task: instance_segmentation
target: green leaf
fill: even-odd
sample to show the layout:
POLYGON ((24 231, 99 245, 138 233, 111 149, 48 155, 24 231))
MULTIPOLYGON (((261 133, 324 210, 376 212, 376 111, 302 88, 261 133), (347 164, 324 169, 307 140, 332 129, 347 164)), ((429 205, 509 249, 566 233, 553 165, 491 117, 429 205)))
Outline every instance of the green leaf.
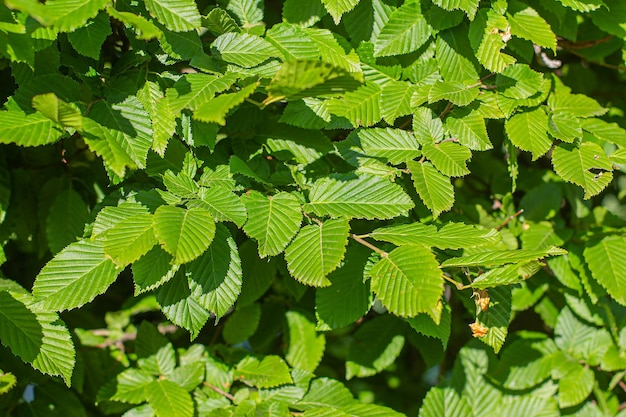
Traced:
POLYGON ((103 247, 106 256, 111 258, 118 267, 122 268, 134 262, 147 253, 158 242, 153 231, 153 216, 149 214, 139 214, 123 220, 107 231, 104 237, 104 243, 103 247))
POLYGON ((270 58, 281 56, 280 52, 270 43, 261 37, 244 33, 229 32, 219 36, 213 43, 212 46, 218 54, 217 56, 224 61, 238 65, 244 68, 251 68, 260 64, 270 58))
POLYGON ((372 302, 371 292, 369 288, 369 282, 363 282, 363 272, 370 253, 364 246, 355 244, 349 244, 346 253, 344 263, 329 275, 328 279, 332 284, 327 287, 316 289, 315 306, 316 317, 318 322, 317 326, 319 330, 330 330, 340 328, 354 322, 367 313, 372 302))
POLYGON ((507 67, 516 62, 515 58, 500 51, 506 46, 505 38, 507 29, 509 25, 505 17, 492 10, 484 9, 478 12, 476 18, 471 22, 470 27, 469 38, 478 60, 487 70, 498 73, 503 71, 507 67))
POLYGON ((606 4, 601 0, 557 0, 565 6, 577 11, 583 12, 587 12, 595 10, 600 8, 606 4))
POLYGON ((69 331, 56 313, 42 310, 34 306, 32 297, 28 294, 18 294, 0 290, 0 339, 3 345, 11 349, 13 353, 24 361, 30 363, 35 369, 50 375, 61 376, 69 387, 75 363, 75 351, 69 331))
POLYGON ((520 2, 515 1, 509 4, 507 15, 508 22, 511 26, 511 34, 520 38, 528 40, 535 44, 552 50, 556 52, 557 41, 556 36, 553 32, 550 26, 536 10, 520 2))
POLYGON ((303 314, 293 311, 288 311, 286 315, 289 332, 289 343, 287 352, 285 357, 288 363, 294 368, 314 372, 323 357, 325 345, 325 339, 324 335, 317 335, 315 324, 309 321, 303 314))
POLYGON ((201 26, 201 17, 198 11, 195 1, 191 0, 145 0, 146 9, 161 23, 170 30, 176 32, 182 32, 194 30, 201 26))
POLYGON ((45 7, 48 17, 59 31, 64 32, 71 32, 82 27, 87 23, 89 19, 94 18, 98 13, 102 9, 107 5, 108 0, 51 0, 46 3, 45 7))
POLYGON ((409 161, 421 155, 419 143, 413 135, 405 130, 389 128, 371 128, 369 129, 357 129, 350 134, 357 141, 368 156, 383 158, 388 159, 390 163, 397 164, 409 161))
POLYGON ((230 88, 238 78, 237 74, 230 73, 220 76, 199 73, 197 74, 187 74, 176 81, 172 87, 167 90, 167 97, 170 109, 175 113, 179 112, 183 109, 195 110, 210 100, 218 93, 226 90, 230 88))
POLYGON ((210 311, 204 308, 198 299, 191 292, 187 277, 179 272, 175 276, 160 287, 157 295, 157 299, 165 316, 175 324, 184 328, 190 331, 192 340, 196 337, 210 316, 210 311))
MULTIPOLYGON (((571 143, 575 141, 575 139, 583 137, 583 133, 581 125, 581 120, 575 117, 565 113, 560 113, 558 114, 552 114, 549 121, 548 128, 550 135, 565 142, 571 143)), ((587 119, 591 121, 595 119, 587 119)))
POLYGON ((79 241, 69 245, 59 253, 43 267, 37 277, 33 286, 33 295, 37 298, 43 300, 43 305, 50 310, 62 311, 79 307, 91 301, 98 295, 103 293, 115 280, 120 271, 111 260, 104 256, 103 241, 79 241))
POLYGON ((189 208, 194 207, 202 208, 210 212, 216 221, 231 221, 240 227, 247 221, 247 212, 245 207, 238 196, 225 186, 218 185, 208 188, 202 187, 198 193, 199 200, 192 200, 187 204, 189 208))
POLYGON ((158 287, 171 279, 178 270, 179 266, 171 263, 172 257, 158 246, 153 248, 132 264, 133 279, 135 283, 135 296, 158 287))
POLYGON ((167 380, 158 379, 153 381, 145 389, 148 404, 152 407, 157 417, 193 417, 194 413, 194 404, 190 395, 186 390, 175 383, 167 380))
POLYGON ((358 4, 360 0, 321 0, 325 8, 328 12, 333 18, 335 25, 340 25, 342 15, 352 10, 358 4))
POLYGON ((420 143, 424 144, 439 142, 443 140, 444 134, 443 124, 440 118, 436 116, 430 108, 424 107, 419 107, 414 110, 413 119, 413 130, 416 137, 420 143))
POLYGON ((358 58, 355 53, 346 54, 344 48, 340 45, 332 32, 326 29, 310 28, 302 29, 306 35, 318 48, 320 52, 320 57, 322 61, 329 63, 333 65, 344 69, 351 73, 361 73, 360 63, 358 58))
POLYGON ((485 229, 479 226, 472 225, 468 225, 461 223, 447 223, 437 230, 436 226, 416 222, 402 225, 394 225, 377 229, 369 234, 372 238, 381 241, 386 241, 398 246, 407 245, 421 245, 429 247, 436 247, 440 249, 457 249, 491 245, 495 245, 500 242, 501 238, 496 230, 492 229, 485 229))
POLYGON ((51 253, 55 254, 71 243, 82 237, 85 226, 88 220, 88 210, 86 205, 82 198, 77 192, 72 189, 66 189, 57 195, 49 210, 46 222, 46 236, 51 253))
POLYGON ((512 390, 525 390, 534 387, 549 378, 552 372, 554 355, 553 354, 557 349, 552 339, 547 338, 544 334, 532 332, 521 332, 517 334, 519 338, 514 341, 502 352, 501 359, 493 376, 506 388, 512 390))
POLYGON ((559 86, 555 89, 554 93, 549 96, 548 104, 552 112, 556 114, 563 113, 578 117, 585 117, 600 116, 607 112, 608 109, 604 108, 596 101, 590 97, 582 94, 571 94, 568 88, 563 86, 559 86))
POLYGON ((513 99, 526 99, 532 96, 539 91, 543 78, 542 74, 531 69, 528 65, 522 64, 514 64, 509 66, 496 76, 496 86, 500 94, 513 99))
POLYGON ((598 365, 611 343, 611 337, 608 331, 604 328, 600 329, 589 325, 578 319, 572 312, 569 307, 565 306, 560 312, 557 318, 554 330, 554 340, 557 346, 565 353, 577 360, 582 361, 592 366, 598 365))
POLYGON ((354 127, 364 126, 366 127, 371 126, 379 122, 382 118, 380 101, 381 99, 382 88, 377 84, 373 83, 363 85, 354 91, 347 92, 343 98, 339 99, 332 99, 327 102, 327 109, 330 113, 341 117, 345 117, 354 127))
POLYGON ((474 111, 470 112, 464 109, 451 113, 445 120, 445 126, 452 136, 457 138, 458 142, 472 150, 488 150, 493 148, 488 136, 484 119, 479 113, 474 111))
POLYGON ((468 405, 464 397, 461 397, 453 388, 447 387, 443 388, 435 387, 430 389, 426 395, 419 413, 419 417, 469 417, 473 415, 472 410, 468 405))
POLYGON ((148 373, 138 369, 131 368, 125 370, 119 374, 100 389, 97 396, 97 402, 105 399, 133 404, 139 404, 147 400, 147 387, 151 385, 154 381, 154 377, 148 373))
POLYGON ((431 88, 429 91, 429 98, 428 96, 429 103, 434 103, 441 100, 446 100, 458 106, 466 106, 479 96, 479 87, 476 83, 468 85, 468 84, 461 82, 455 82, 437 81, 431 88))
POLYGON ((532 152, 532 159, 535 160, 544 155, 552 147, 552 141, 547 134, 548 124, 548 117, 542 108, 536 108, 536 109, 515 114, 505 122, 505 129, 507 136, 515 146, 523 150, 532 152))
POLYGON ((186 210, 182 208, 169 206, 160 206, 155 212, 153 218, 153 225, 154 233, 162 247, 174 257, 174 262, 180 264, 189 262, 195 259, 204 253, 211 243, 215 234, 215 223, 209 211, 198 208, 193 208, 186 210))
POLYGON ((495 353, 498 353, 503 345, 508 332, 508 328, 511 317, 511 291, 510 287, 497 287, 489 290, 489 295, 490 301, 487 309, 479 312, 476 319, 477 323, 488 329, 486 335, 478 337, 480 340, 493 348, 495 353))
POLYGON ((412 317, 420 313, 432 314, 443 292, 443 278, 439 265, 431 251, 421 246, 403 246, 395 249, 376 263, 369 273, 371 277, 371 287, 385 307, 391 312, 402 317, 412 317))
POLYGON ((298 199, 290 193, 283 192, 267 197, 257 191, 252 191, 242 196, 242 201, 246 207, 248 214, 248 219, 244 226, 245 233, 258 241, 259 256, 263 258, 269 255, 274 256, 282 252, 287 246, 299 229, 302 219, 302 211, 298 199))
POLYGON ((324 377, 314 379, 311 383, 309 389, 302 399, 297 404, 298 408, 306 410, 327 406, 334 407, 343 407, 356 403, 349 389, 339 381, 329 378, 324 377))
POLYGON ((147 80, 143 87, 137 93, 137 98, 148 112, 153 122, 153 139, 152 149, 156 151, 163 158, 169 140, 173 135, 176 129, 176 113, 171 109, 169 100, 165 98, 158 84, 147 80))
POLYGON ((354 334, 350 344, 346 361, 346 379, 357 377, 361 378, 371 376, 381 372, 396 361, 404 345, 405 339, 404 334, 404 327, 401 321, 390 315, 383 315, 363 323, 354 334))
POLYGON ((264 16, 263 9, 263 2, 256 0, 232 0, 228 2, 227 10, 233 13, 238 19, 242 27, 249 30, 262 21, 264 16))
POLYGON ((410 114, 411 110, 410 101, 413 94, 414 90, 409 83, 400 81, 391 81, 384 86, 381 95, 382 116, 388 124, 393 124, 398 117, 410 114))
POLYGON ((241 260, 234 240, 227 228, 223 224, 218 224, 215 233, 215 237, 207 251, 187 267, 187 275, 192 293, 202 307, 213 312, 218 320, 225 315, 234 304, 241 290, 242 280, 241 260))
POLYGON ((125 202, 117 206, 107 206, 100 210, 97 215, 92 228, 92 236, 96 237, 102 233, 110 229, 123 220, 138 214, 145 214, 149 213, 148 208, 139 203, 131 202, 125 202))
POLYGON ((472 154, 470 150, 464 146, 453 142, 443 142, 439 143, 425 143, 422 149, 423 155, 430 160, 437 170, 446 175, 452 177, 460 177, 471 173, 467 167, 467 161, 471 158, 472 154))
POLYGON ((567 144, 560 144, 555 147, 552 153, 552 162, 556 173, 566 181, 576 184, 584 188, 586 200, 598 194, 611 182, 613 177, 612 169, 612 163, 599 145, 591 142, 584 142, 578 146, 567 144))
POLYGON ((438 171, 430 164, 425 162, 423 163, 412 161, 408 161, 407 166, 410 171, 414 186, 425 205, 430 209, 433 214, 434 218, 437 218, 441 212, 448 211, 454 205, 454 188, 450 182, 450 178, 442 174, 438 171))
POLYGON ((479 0, 435 0, 434 3, 435 4, 443 9, 448 10, 455 10, 459 9, 464 11, 466 13, 470 20, 473 20, 479 5, 479 0))
POLYGON ((226 124, 225 118, 230 110, 242 103, 247 98, 252 94, 253 94, 258 86, 258 83, 252 83, 235 93, 223 94, 211 99, 196 109, 193 113, 193 118, 206 123, 216 123, 222 126, 226 124))
POLYGON ((239 307, 230 315, 223 328, 223 336, 225 341, 230 344, 237 344, 246 340, 255 333, 259 325, 261 317, 261 309, 259 303, 252 303, 243 307, 239 307))
POLYGON ((37 95, 33 97, 32 104, 34 108, 57 124, 67 127, 69 127, 80 130, 82 127, 82 116, 79 110, 67 103, 61 100, 53 93, 49 93, 47 94, 37 95))
POLYGON ((100 12, 96 17, 88 21, 85 26, 80 27, 68 35, 68 39, 76 51, 85 56, 97 60, 99 59, 101 49, 104 42, 111 33, 111 28, 109 18, 104 12, 100 12))
POLYGON ((59 140, 64 131, 59 126, 47 117, 40 113, 35 113, 27 115, 18 111, 0 111, 0 129, 3 133, 0 137, 0 143, 6 144, 10 143, 14 143, 20 146, 39 146, 53 143, 59 140))
POLYGON ((206 16, 202 16, 202 25, 218 36, 225 33, 232 32, 240 32, 241 30, 235 20, 223 9, 219 7, 214 7, 206 16))
POLYGON ((287 365, 279 356, 270 355, 260 360, 248 355, 236 365, 236 371, 239 379, 244 381, 258 388, 272 388, 280 385, 292 383, 293 381, 287 365))
POLYGON ((305 60, 318 60, 320 53, 316 45, 310 42, 305 33, 295 26, 285 23, 274 26, 266 32, 265 39, 271 43, 279 50, 286 61, 305 60))
POLYGON ((528 262, 542 259, 549 256, 554 256, 566 254, 568 252, 558 247, 550 247, 543 250, 533 250, 519 249, 521 250, 485 251, 470 255, 448 259, 442 263, 442 267, 459 267, 482 266, 498 266, 511 263, 528 262))
POLYGON ((390 408, 379 405, 373 404, 357 403, 359 404, 353 404, 341 407, 340 411, 346 412, 348 416, 353 417, 404 417, 404 415, 390 408))
POLYGON ((345 218, 336 220, 329 220, 319 225, 310 225, 302 228, 285 251, 285 259, 291 275, 299 281, 306 285, 321 287, 331 285, 326 276, 338 267, 345 254, 349 231, 349 223, 345 218))
POLYGON ((584 256, 595 280, 599 282, 616 301, 623 305, 626 305, 626 275, 623 273, 626 269, 626 242, 622 236, 607 236, 597 243, 586 247, 584 251, 584 256))
POLYGON ((576 406, 584 401, 591 393, 596 382, 594 372, 590 369, 572 360, 560 362, 553 371, 559 378, 559 388, 558 397, 559 407, 564 408, 576 406))
POLYGON ((529 262, 521 262, 492 269, 481 274, 471 283, 471 287, 479 289, 516 284, 526 279, 539 270, 540 266, 537 262, 533 261, 529 262))
POLYGON ((304 206, 305 211, 312 212, 320 216, 359 218, 374 219, 372 218, 385 219, 392 218, 406 213, 415 205, 401 187, 383 178, 369 175, 363 175, 354 179, 350 178, 323 178, 315 182, 309 193, 309 203, 304 206))
POLYGON ((131 26, 135 29, 136 37, 143 40, 151 40, 163 36, 161 30, 150 21, 145 19, 143 16, 128 12, 118 11, 111 6, 107 6, 106 9, 108 15, 126 24, 131 26))
POLYGON ((458 27, 453 29, 444 31, 439 34, 436 39, 436 51, 435 55, 440 73, 444 80, 450 82, 458 82, 470 84, 478 82, 479 76, 476 67, 475 59, 467 38, 467 31, 458 27))
POLYGON ((605 140, 623 148, 626 147, 626 130, 621 127, 616 123, 609 123, 597 118, 589 118, 581 121, 582 128, 600 140, 605 140))
POLYGON ((411 318, 405 319, 413 329, 423 335, 429 337, 433 337, 440 340, 444 350, 446 349, 451 333, 451 308, 449 303, 441 303, 443 304, 441 312, 442 312, 440 319, 438 323, 429 315, 423 313, 411 318))
POLYGON ((419 3, 411 2, 403 5, 392 13, 388 20, 382 28, 374 44, 374 56, 376 57, 406 54, 418 50, 430 38, 430 30, 427 22, 421 12, 419 3))
POLYGON ((282 14, 283 20, 296 25, 306 27, 311 26, 327 14, 327 13, 321 0, 285 0, 282 10, 282 14))

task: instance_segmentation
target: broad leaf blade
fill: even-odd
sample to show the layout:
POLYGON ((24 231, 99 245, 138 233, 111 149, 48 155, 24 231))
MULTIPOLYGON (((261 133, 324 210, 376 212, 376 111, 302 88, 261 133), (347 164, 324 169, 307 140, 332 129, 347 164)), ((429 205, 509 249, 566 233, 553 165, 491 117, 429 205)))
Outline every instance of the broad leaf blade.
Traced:
POLYGON ((325 339, 324 335, 317 335, 315 324, 311 322, 302 314, 294 311, 291 311, 286 314, 289 333, 289 346, 285 357, 288 363, 294 368, 305 370, 310 372, 314 372, 321 360, 324 353, 325 343, 325 339))
POLYGON ((436 219, 441 213, 450 209, 454 203, 454 189, 449 178, 437 171, 431 164, 410 161, 406 164, 411 173, 414 185, 420 197, 424 203, 432 212, 436 219))
POLYGON ((622 305, 626 305, 626 242, 622 236, 608 236, 597 243, 584 249, 584 256, 591 271, 593 276, 607 291, 612 297, 622 305))
POLYGON ((169 29, 175 32, 182 32, 194 30, 201 26, 201 17, 198 11, 196 4, 193 0, 146 0, 145 5, 149 12, 161 23, 169 29))

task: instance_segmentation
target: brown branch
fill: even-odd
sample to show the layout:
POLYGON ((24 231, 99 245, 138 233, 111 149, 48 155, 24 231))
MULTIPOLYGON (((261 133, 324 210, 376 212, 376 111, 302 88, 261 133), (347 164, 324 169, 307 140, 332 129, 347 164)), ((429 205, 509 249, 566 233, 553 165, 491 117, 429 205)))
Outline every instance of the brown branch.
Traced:
POLYGON ((510 221, 521 214, 525 210, 521 209, 519 211, 514 214, 510 216, 499 226, 495 229, 498 231, 502 230, 510 221))
POLYGON ((233 395, 221 389, 220 388, 206 382, 203 382, 203 385, 214 391, 219 394, 227 398, 233 403, 235 399, 233 395))
POLYGON ((374 251, 383 257, 387 257, 388 253, 384 251, 363 239, 363 237, 367 237, 370 235, 360 235, 352 234, 351 236, 354 240, 363 245, 374 251))

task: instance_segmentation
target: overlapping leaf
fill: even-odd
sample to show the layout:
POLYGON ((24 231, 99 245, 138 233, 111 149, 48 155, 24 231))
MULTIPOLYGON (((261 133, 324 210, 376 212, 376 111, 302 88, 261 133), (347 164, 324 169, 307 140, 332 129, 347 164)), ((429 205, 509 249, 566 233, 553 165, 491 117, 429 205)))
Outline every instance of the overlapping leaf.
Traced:
POLYGON ((585 142, 579 145, 560 144, 555 148, 552 154, 552 163, 557 174, 566 181, 576 184, 584 188, 585 198, 589 198, 601 192, 611 181, 613 177, 611 162, 599 145, 591 142, 585 142))
POLYGON ((145 5, 148 10, 159 22, 172 31, 177 32, 182 32, 196 29, 201 26, 201 17, 198 11, 196 4, 193 0, 146 0, 145 5))
POLYGON ((408 161, 407 166, 411 173, 414 185, 420 197, 424 203, 432 212, 434 217, 437 218, 441 212, 449 210, 452 206, 454 202, 454 189, 449 178, 439 172, 430 164, 425 162, 423 163, 412 161, 408 161))

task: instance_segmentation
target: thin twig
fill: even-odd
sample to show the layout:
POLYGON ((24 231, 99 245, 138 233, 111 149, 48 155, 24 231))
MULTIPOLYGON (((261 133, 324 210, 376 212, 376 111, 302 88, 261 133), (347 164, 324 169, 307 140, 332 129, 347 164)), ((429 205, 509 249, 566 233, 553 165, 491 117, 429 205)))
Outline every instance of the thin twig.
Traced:
POLYGON ((449 278, 446 274, 442 274, 443 278, 452 284, 459 290, 463 290, 469 287, 469 285, 464 285, 461 283, 456 281, 450 277, 449 278))
POLYGON ((232 402, 234 402, 235 398, 233 395, 221 389, 220 388, 206 382, 203 382, 203 385, 223 396, 227 398, 232 402))
POLYGON ((361 235, 361 236, 354 234, 350 235, 354 240, 363 245, 374 251, 383 257, 387 257, 388 253, 384 251, 363 239, 363 237, 367 236, 369 235, 361 235))
POLYGON ((510 221, 521 214, 525 210, 521 209, 519 211, 512 215, 507 218, 501 225, 496 228, 497 231, 499 231, 505 227, 510 221))
POLYGON ((452 102, 448 102, 446 108, 443 110, 439 116, 440 119, 443 119, 451 110, 453 106, 452 102))
MULTIPOLYGON (((137 336, 137 332, 131 332, 127 333, 124 333, 120 338, 107 340, 101 343, 94 346, 94 347, 99 348, 105 348, 114 345, 118 347, 124 343, 133 340, 135 340, 137 336)), ((158 325, 158 331, 164 335, 169 333, 173 333, 179 329, 178 326, 172 325, 158 325)), ((94 329, 89 331, 95 336, 109 337, 112 332, 108 329, 94 329)))

